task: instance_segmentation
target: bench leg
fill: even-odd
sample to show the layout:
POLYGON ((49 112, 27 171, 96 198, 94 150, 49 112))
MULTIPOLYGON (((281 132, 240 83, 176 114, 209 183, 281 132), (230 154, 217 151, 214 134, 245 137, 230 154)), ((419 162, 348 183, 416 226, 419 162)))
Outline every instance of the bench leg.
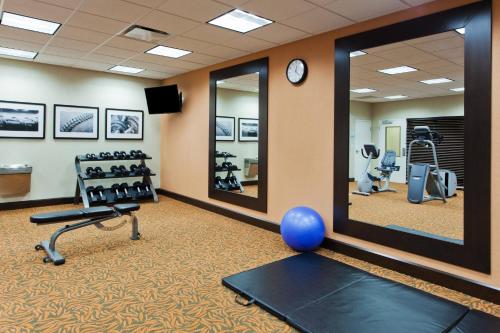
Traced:
POLYGON ((140 234, 138 230, 138 220, 134 213, 130 214, 132 221, 132 231, 131 240, 139 240, 140 238, 140 234))
POLYGON ((52 262, 55 265, 61 265, 65 263, 65 259, 55 248, 54 246, 53 250, 50 245, 50 241, 46 240, 45 240, 40 243, 40 244, 35 246, 36 251, 37 250, 41 250, 42 249, 46 252, 47 256, 43 259, 44 263, 52 262))

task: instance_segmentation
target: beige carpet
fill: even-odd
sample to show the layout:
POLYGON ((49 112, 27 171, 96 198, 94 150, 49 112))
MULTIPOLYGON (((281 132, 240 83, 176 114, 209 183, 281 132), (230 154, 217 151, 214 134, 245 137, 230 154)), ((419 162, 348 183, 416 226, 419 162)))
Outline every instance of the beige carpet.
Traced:
MULTIPOLYGON (((352 204, 349 208, 349 218, 354 220, 382 226, 395 225, 404 227, 440 236, 459 240, 463 240, 463 236, 464 224, 463 223, 464 191, 457 191, 457 196, 453 197, 447 199, 447 204, 440 201, 431 201, 420 204, 413 204, 407 201, 407 186, 403 184, 391 183, 391 187, 397 190, 397 193, 389 192, 376 193, 368 196, 350 194, 349 199, 352 204)), ((349 193, 357 189, 356 183, 352 182, 349 185, 349 193)))
MULTIPOLYGON (((144 204, 138 214, 143 238, 139 241, 129 241, 130 225, 113 232, 102 232, 90 226, 62 236, 58 244, 59 251, 66 256, 66 264, 58 267, 42 263, 43 253, 34 251, 34 245, 62 225, 37 226, 29 223, 29 216, 36 212, 75 208, 70 205, 0 212, 0 223, 2 230, 0 245, 2 260, 0 279, 0 332, 240 332, 293 332, 289 326, 256 306, 245 308, 234 303, 234 293, 221 285, 221 278, 296 254, 282 243, 279 235, 169 199, 161 196, 159 204, 144 204)), ((381 276, 404 283, 500 317, 500 306, 490 303, 326 250, 320 250, 322 254, 381 276)))

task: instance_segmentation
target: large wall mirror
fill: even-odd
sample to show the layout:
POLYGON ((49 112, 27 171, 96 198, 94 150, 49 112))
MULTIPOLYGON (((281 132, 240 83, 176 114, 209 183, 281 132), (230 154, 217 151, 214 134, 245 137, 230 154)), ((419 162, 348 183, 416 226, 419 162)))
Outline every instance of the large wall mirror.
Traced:
POLYGON ((491 4, 486 1, 336 40, 335 127, 335 203, 334 231, 484 272, 490 271, 490 206, 491 44, 491 4))
POLYGON ((267 208, 267 110, 268 98, 267 87, 268 59, 264 58, 215 71, 210 73, 210 138, 209 161, 209 197, 256 210, 265 212, 267 208))

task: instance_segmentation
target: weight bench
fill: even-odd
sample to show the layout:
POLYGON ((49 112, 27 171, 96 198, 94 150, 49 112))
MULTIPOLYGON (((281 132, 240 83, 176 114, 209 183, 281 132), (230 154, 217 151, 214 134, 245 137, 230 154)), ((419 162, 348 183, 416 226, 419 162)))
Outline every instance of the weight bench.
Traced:
POLYGON ((35 246, 35 250, 39 251, 43 249, 47 255, 43 260, 44 263, 52 262, 55 265, 61 265, 65 263, 65 258, 57 251, 55 246, 58 238, 64 233, 81 228, 92 225, 103 231, 110 231, 115 230, 126 224, 126 220, 121 224, 111 227, 107 227, 102 224, 103 222, 124 216, 130 216, 132 225, 132 230, 131 239, 136 240, 140 239, 140 234, 138 230, 138 220, 133 212, 140 209, 140 205, 135 203, 129 204, 118 204, 111 207, 102 206, 72 210, 54 212, 39 214, 31 216, 30 221, 39 225, 59 223, 68 221, 83 220, 77 223, 65 226, 59 229, 51 236, 50 240, 45 240, 35 246))

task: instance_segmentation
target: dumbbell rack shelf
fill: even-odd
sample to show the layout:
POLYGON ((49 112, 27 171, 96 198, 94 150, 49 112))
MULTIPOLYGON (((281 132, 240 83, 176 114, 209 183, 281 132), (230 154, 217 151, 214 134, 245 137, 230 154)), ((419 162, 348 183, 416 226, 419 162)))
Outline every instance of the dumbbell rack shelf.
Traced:
POLYGON ((149 156, 142 158, 117 158, 115 157, 107 159, 100 158, 90 159, 84 156, 80 155, 75 157, 75 167, 77 175, 77 181, 76 185, 74 203, 77 204, 80 202, 80 197, 85 208, 88 208, 93 205, 111 204, 134 201, 150 201, 152 198, 154 202, 158 202, 158 197, 150 176, 154 176, 157 174, 153 173, 148 175, 138 174, 131 172, 127 175, 122 175, 118 176, 110 172, 105 172, 103 177, 89 177, 83 170, 82 172, 81 162, 91 163, 121 161, 140 161, 140 164, 145 165, 145 160, 150 160, 153 158, 149 156), (137 178, 142 178, 142 182, 148 185, 152 194, 146 198, 140 197, 139 199, 139 192, 131 185, 128 190, 129 196, 120 200, 113 199, 116 197, 114 189, 110 188, 104 188, 103 193, 107 201, 99 201, 92 203, 87 192, 87 187, 85 181, 94 180, 137 178))

